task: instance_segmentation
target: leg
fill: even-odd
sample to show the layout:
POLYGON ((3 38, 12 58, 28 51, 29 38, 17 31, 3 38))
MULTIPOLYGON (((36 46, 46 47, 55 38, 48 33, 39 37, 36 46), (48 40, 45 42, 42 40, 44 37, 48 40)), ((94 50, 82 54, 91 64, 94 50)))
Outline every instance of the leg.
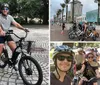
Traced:
POLYGON ((8 45, 12 51, 13 52, 12 55, 11 61, 14 63, 16 63, 17 56, 16 52, 13 51, 16 49, 16 45, 14 41, 10 41, 9 40, 8 45))
POLYGON ((98 85, 96 81, 95 83, 92 84, 94 85, 98 85))
POLYGON ((4 44, 1 44, 0 42, 0 57, 1 55, 3 50, 4 44))
POLYGON ((16 45, 14 41, 10 41, 9 40, 8 45, 12 51, 13 53, 16 47, 16 45))

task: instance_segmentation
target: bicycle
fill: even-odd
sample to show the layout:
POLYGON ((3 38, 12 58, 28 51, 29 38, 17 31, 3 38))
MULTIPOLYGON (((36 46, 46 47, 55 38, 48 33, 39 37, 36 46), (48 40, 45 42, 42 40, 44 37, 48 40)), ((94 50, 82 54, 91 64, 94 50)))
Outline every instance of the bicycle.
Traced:
POLYGON ((17 70, 15 67, 15 66, 18 62, 18 70, 21 77, 23 81, 26 85, 41 85, 42 81, 43 81, 43 77, 42 70, 40 66, 36 60, 32 57, 31 56, 30 48, 32 44, 33 43, 29 42, 28 47, 28 49, 27 50, 23 49, 24 42, 23 44, 24 41, 25 43, 25 38, 27 37, 27 32, 25 32, 26 34, 24 37, 20 37, 16 35, 13 31, 14 30, 9 30, 6 34, 6 36, 9 35, 13 34, 14 35, 18 38, 19 38, 19 41, 17 42, 17 46, 14 52, 13 53, 12 58, 9 58, 7 49, 6 45, 4 46, 3 51, 0 57, 1 58, 0 61, 3 63, 0 63, 0 68, 5 68, 7 64, 14 69, 15 69, 16 72, 17 70), (19 64, 18 61, 17 63, 19 57, 20 54, 19 64), (35 81, 34 83, 33 79, 34 81, 34 76, 36 80, 35 81), (36 76, 33 75, 36 74, 36 76))
MULTIPOLYGON (((73 85, 78 85, 78 84, 80 80, 83 76, 81 73, 80 74, 76 74, 73 79, 72 84, 73 85)), ((93 77, 91 78, 87 81, 83 80, 83 81, 82 85, 93 85, 93 83, 96 78, 97 77, 93 77)))

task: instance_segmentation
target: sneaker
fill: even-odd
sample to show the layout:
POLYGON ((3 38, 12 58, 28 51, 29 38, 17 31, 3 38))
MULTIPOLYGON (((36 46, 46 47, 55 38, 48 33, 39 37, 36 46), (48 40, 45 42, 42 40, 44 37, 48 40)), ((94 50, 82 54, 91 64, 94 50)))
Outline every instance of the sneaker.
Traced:
POLYGON ((61 31, 61 34, 64 34, 64 31, 61 31))

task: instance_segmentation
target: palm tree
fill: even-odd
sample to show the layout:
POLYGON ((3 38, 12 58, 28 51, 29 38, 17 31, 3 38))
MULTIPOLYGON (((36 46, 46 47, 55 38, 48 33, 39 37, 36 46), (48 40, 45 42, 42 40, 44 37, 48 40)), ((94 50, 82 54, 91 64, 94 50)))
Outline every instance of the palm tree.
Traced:
POLYGON ((60 4, 62 8, 62 23, 63 21, 63 14, 65 6, 65 4, 63 3, 60 4))
POLYGON ((73 0, 73 4, 72 13, 72 22, 74 22, 74 5, 75 1, 73 0))
POLYGON ((68 3, 71 1, 69 0, 64 0, 66 7, 66 21, 69 21, 67 20, 68 8, 68 3))
POLYGON ((58 9, 56 14, 57 16, 58 19, 61 14, 62 10, 60 9, 58 9))

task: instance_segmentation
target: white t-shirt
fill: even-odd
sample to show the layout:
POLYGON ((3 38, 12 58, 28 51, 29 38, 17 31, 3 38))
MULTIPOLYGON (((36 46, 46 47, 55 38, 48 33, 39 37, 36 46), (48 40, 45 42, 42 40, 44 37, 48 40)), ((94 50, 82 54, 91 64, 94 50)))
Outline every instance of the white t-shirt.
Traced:
POLYGON ((1 13, 0 16, 0 24, 3 30, 7 32, 10 28, 12 22, 16 22, 12 16, 11 15, 3 16, 1 13))

